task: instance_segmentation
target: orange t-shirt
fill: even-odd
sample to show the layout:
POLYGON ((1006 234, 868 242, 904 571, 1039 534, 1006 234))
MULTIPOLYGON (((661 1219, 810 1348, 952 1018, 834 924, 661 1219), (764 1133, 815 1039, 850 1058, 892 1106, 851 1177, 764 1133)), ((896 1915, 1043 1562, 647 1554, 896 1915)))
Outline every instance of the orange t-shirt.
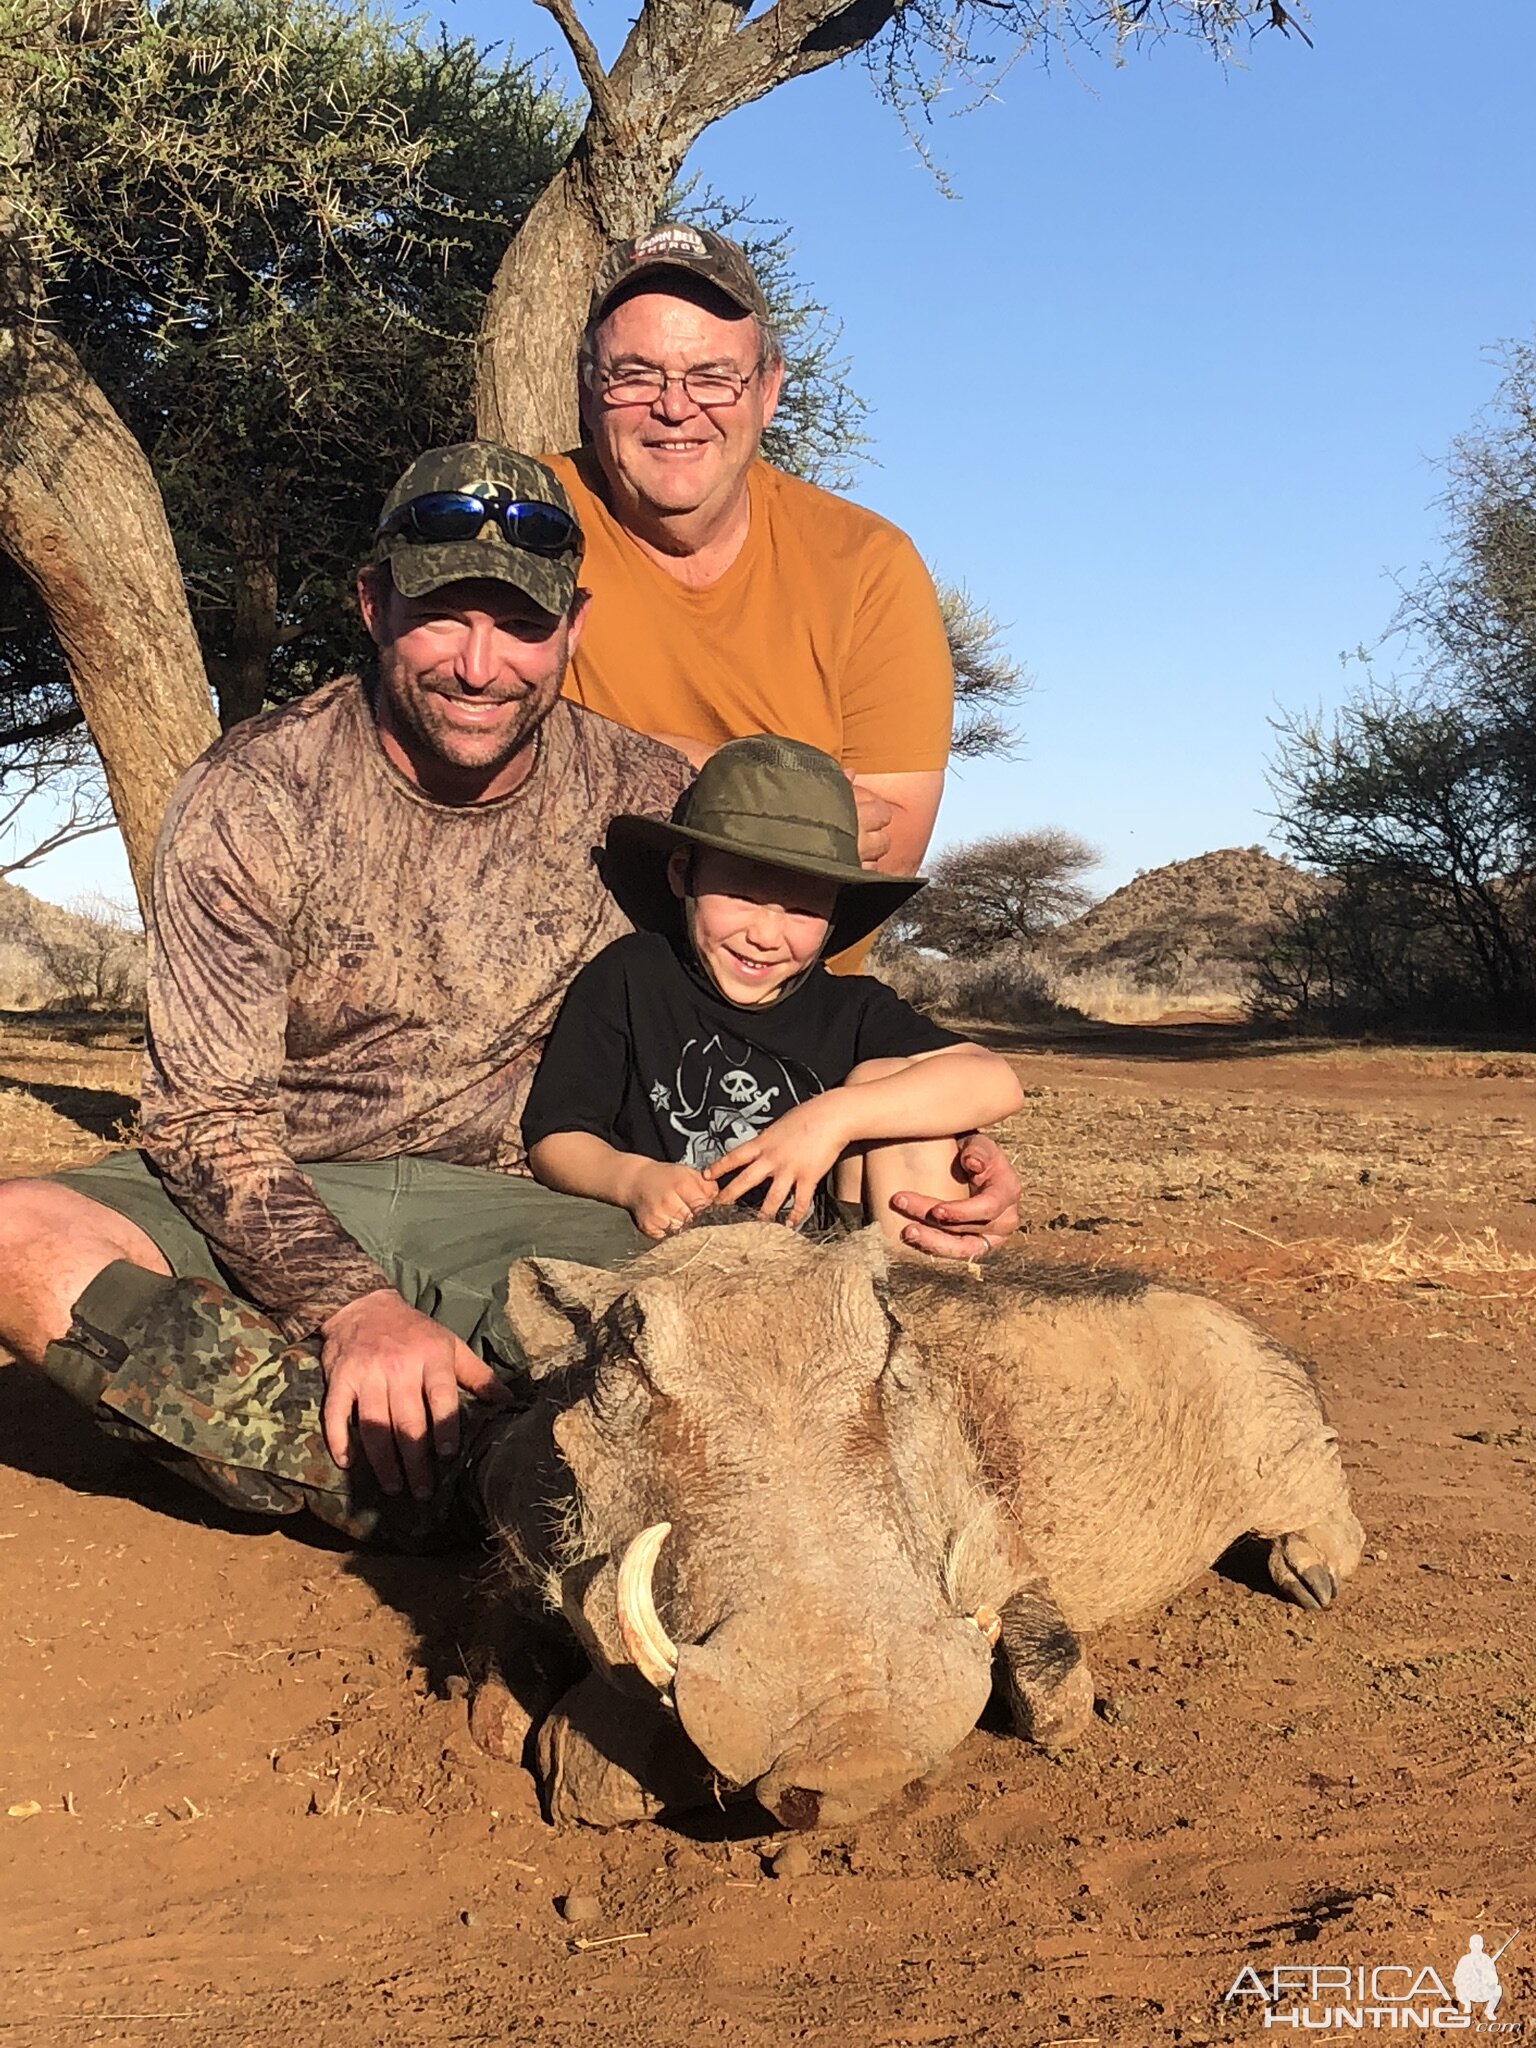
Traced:
POLYGON ((689 589, 668 576, 621 528, 604 503, 602 472, 588 449, 577 456, 544 457, 570 493, 587 541, 581 581, 594 597, 564 690, 576 702, 632 729, 718 743, 767 731, 818 746, 855 774, 943 770, 949 753, 954 673, 932 580, 911 541, 886 519, 758 461, 749 473, 751 524, 742 552, 715 584, 689 589))

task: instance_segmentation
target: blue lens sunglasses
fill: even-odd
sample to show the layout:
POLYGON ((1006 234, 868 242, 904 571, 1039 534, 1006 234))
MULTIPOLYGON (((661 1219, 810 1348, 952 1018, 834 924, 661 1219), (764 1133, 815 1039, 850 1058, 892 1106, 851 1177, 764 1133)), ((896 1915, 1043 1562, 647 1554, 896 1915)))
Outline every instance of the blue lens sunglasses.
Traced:
POLYGON ((382 522, 377 532, 380 540, 403 535, 427 543, 457 542, 477 538, 488 520, 494 520, 503 538, 513 547, 544 556, 558 556, 571 550, 580 538, 576 521, 565 510, 546 502, 518 500, 502 492, 480 493, 443 491, 424 494, 401 505, 382 522))

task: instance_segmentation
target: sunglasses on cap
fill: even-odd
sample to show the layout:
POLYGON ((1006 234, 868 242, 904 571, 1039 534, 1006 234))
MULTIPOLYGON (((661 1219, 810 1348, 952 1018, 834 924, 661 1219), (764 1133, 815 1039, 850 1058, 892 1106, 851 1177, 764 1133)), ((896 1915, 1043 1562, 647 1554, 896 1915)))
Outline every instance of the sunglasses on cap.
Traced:
POLYGON ((516 499, 500 491, 485 493, 442 491, 428 493, 405 502, 383 520, 376 536, 380 540, 401 536, 427 543, 460 542, 477 538, 487 521, 494 520, 504 539, 515 548, 544 556, 560 556, 579 544, 579 527, 571 515, 554 504, 516 499))

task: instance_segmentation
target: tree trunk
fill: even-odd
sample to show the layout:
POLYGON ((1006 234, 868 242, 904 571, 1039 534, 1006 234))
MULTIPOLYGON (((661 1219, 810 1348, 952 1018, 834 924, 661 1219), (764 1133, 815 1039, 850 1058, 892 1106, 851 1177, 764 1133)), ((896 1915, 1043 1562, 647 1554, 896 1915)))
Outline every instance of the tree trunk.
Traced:
POLYGON ((820 69, 866 44, 890 20, 897 0, 782 0, 755 15, 735 0, 644 0, 618 57, 606 72, 571 0, 540 0, 564 34, 591 103, 583 132, 566 166, 536 202, 501 262, 487 301, 479 339, 476 385, 477 432, 534 454, 570 448, 578 436, 575 358, 598 261, 610 243, 639 235, 651 226, 694 141, 713 122, 791 79, 820 69))
POLYGON ((653 222, 681 164, 656 156, 626 166, 613 164, 607 149, 597 164, 586 134, 567 163, 541 195, 503 257, 489 293, 478 344, 476 394, 477 433, 482 437, 531 453, 559 452, 574 447, 579 439, 576 357, 597 265, 610 242, 642 234, 653 222))
POLYGON ((278 642, 278 546, 276 536, 247 510, 231 516, 228 533, 237 550, 231 570, 232 618, 228 653, 209 662, 218 708, 219 724, 225 730, 262 710, 270 680, 272 657, 278 642))
POLYGON ((67 345, 9 291, 0 331, 0 544, 38 589, 69 666, 71 680, 101 759, 141 904, 147 901, 155 841, 167 800, 184 770, 218 734, 203 664, 160 494, 142 450, 67 345))

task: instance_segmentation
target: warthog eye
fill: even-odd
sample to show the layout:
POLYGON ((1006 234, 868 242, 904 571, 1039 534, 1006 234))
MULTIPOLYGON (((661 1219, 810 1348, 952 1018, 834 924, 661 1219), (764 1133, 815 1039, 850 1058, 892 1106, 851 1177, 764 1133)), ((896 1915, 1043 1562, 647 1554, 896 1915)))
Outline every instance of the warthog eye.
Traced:
POLYGON ((594 1414, 609 1431, 626 1431, 638 1429, 649 1415, 653 1390, 637 1359, 609 1357, 601 1367, 594 1382, 591 1399, 594 1414))

